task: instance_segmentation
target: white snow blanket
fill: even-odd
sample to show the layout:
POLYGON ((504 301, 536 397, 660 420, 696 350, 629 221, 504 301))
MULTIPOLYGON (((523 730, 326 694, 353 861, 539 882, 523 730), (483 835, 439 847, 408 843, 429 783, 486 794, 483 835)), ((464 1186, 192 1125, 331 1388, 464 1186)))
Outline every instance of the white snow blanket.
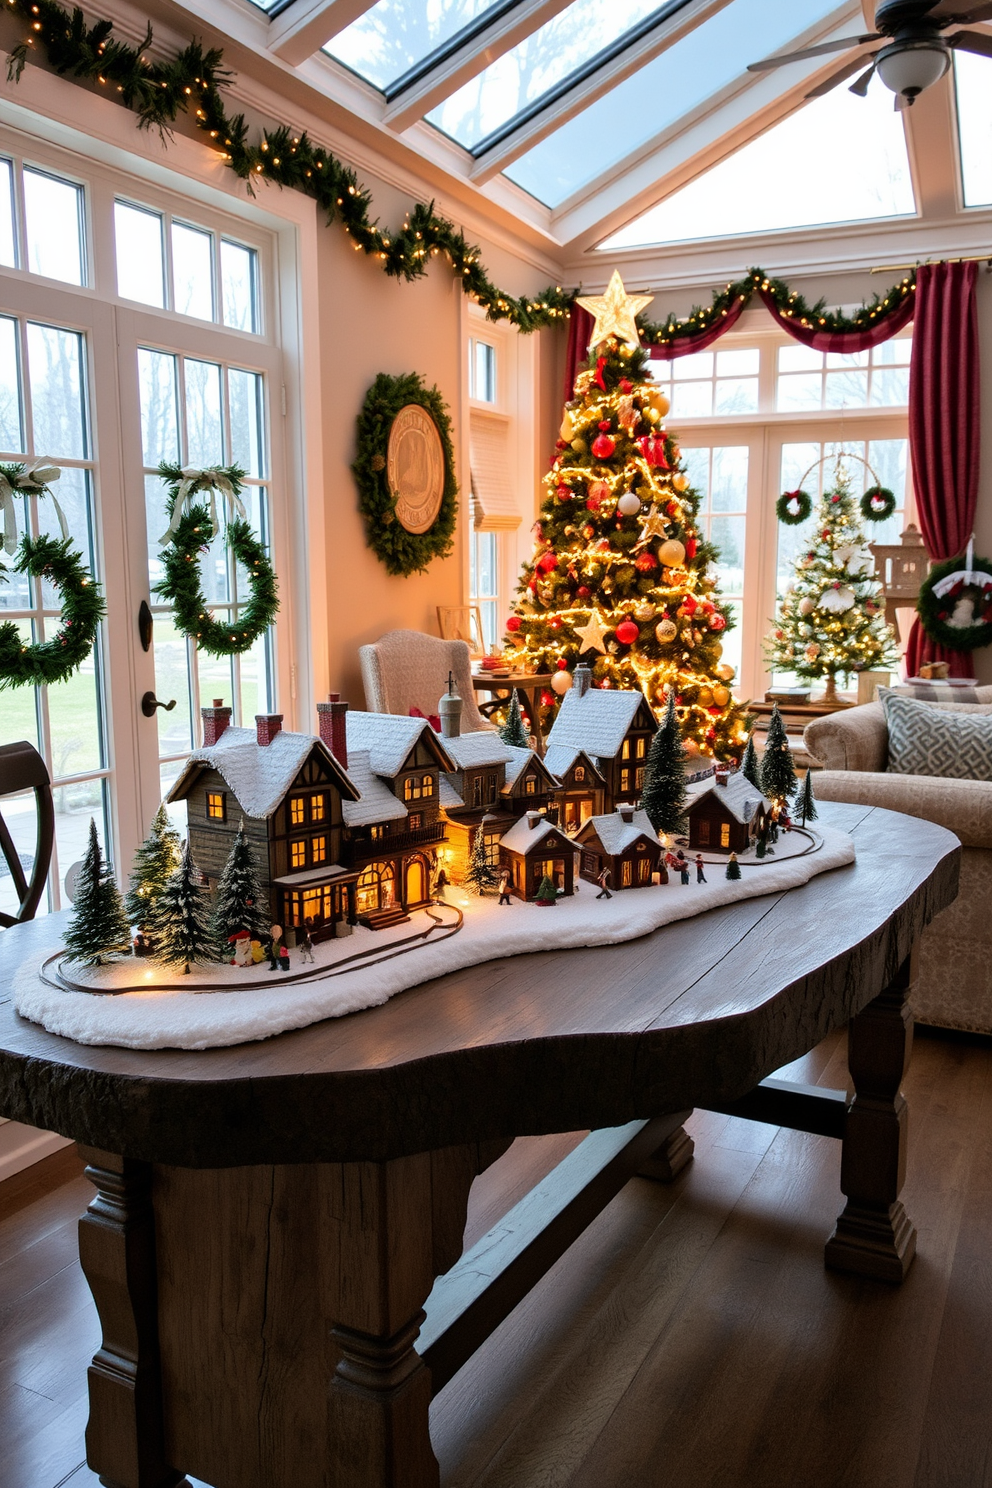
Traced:
MULTIPOLYGON (((14 991, 16 1012, 50 1031, 81 1043, 144 1049, 173 1048, 196 1050, 258 1040, 383 1003, 396 994, 438 976, 508 955, 624 942, 721 905, 794 887, 855 860, 854 844, 848 834, 826 827, 815 830, 813 851, 799 831, 781 836, 774 855, 761 861, 745 856, 740 880, 725 879, 726 859, 706 858, 707 883, 682 885, 676 874, 668 884, 616 891, 610 900, 596 898, 597 886, 577 879, 578 892, 548 907, 514 901, 509 907, 449 886, 446 901, 464 911, 464 923, 458 934, 412 942, 408 950, 396 955, 397 943, 431 924, 423 912, 414 913, 410 922, 377 933, 358 927, 352 936, 315 945, 316 967, 303 966, 299 949, 291 952, 292 976, 269 970, 267 961, 250 968, 206 966, 185 978, 146 959, 127 958, 113 967, 93 971, 69 962, 62 965, 65 977, 107 989, 123 986, 135 989, 112 996, 69 990, 41 981, 43 958, 26 961, 15 976, 14 991), (391 957, 335 973, 335 965, 365 949, 391 957), (312 970, 314 977, 291 979, 312 970)), ((53 962, 45 976, 56 976, 59 963, 53 962)), ((449 910, 443 916, 449 927, 456 918, 449 910)))

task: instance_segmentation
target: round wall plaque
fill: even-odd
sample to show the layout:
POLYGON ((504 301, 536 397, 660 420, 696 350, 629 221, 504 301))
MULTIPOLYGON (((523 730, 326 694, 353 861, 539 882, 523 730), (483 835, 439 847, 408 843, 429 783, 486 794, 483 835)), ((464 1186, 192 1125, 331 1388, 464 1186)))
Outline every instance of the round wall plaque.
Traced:
POLYGON ((445 467, 443 447, 439 431, 429 412, 421 404, 411 403, 400 408, 390 428, 387 453, 387 479, 395 504, 396 518, 409 533, 418 534, 426 532, 435 521, 440 510, 445 488, 445 467))

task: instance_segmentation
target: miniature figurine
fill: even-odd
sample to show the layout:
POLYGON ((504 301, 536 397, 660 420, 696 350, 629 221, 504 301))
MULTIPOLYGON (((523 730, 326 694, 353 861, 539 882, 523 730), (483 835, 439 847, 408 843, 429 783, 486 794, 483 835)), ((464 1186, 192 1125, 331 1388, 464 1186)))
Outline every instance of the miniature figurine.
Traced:
POLYGON ((602 898, 611 899, 612 895, 610 891, 610 887, 612 879, 611 871, 608 866, 604 866, 596 879, 600 886, 600 891, 595 898, 602 898))
POLYGON ((277 924, 273 924, 270 929, 269 960, 269 971, 275 971, 279 969, 279 953, 280 943, 283 932, 282 927, 277 924))
POLYGON ((508 870, 504 869, 500 873, 498 886, 499 890, 499 895, 498 904, 511 905, 511 898, 509 890, 510 876, 508 870))
POLYGON ((289 949, 285 941, 281 941, 278 950, 278 961, 279 969, 284 972, 288 972, 291 970, 289 949))
POLYGON ((315 960, 313 953, 313 943, 310 932, 309 926, 304 926, 300 943, 301 955, 301 961, 304 963, 309 963, 313 964, 315 960))
POLYGON ((683 886, 688 886, 690 882, 690 866, 688 860, 680 848, 676 855, 678 870, 680 874, 681 882, 683 886))
POLYGON ((697 883, 702 884, 707 882, 704 871, 704 861, 701 854, 697 853, 695 859, 696 873, 697 883))
POLYGON ((240 967, 246 967, 252 965, 251 939, 249 932, 243 929, 228 937, 228 942, 233 945, 233 953, 230 964, 240 967))
POLYGON ((726 869, 726 878, 729 880, 740 880, 741 876, 741 871, 738 859, 736 853, 732 852, 729 857, 726 869))
POLYGON ((261 941, 257 938, 251 940, 250 944, 251 948, 251 959, 253 964, 258 965, 267 957, 261 941))

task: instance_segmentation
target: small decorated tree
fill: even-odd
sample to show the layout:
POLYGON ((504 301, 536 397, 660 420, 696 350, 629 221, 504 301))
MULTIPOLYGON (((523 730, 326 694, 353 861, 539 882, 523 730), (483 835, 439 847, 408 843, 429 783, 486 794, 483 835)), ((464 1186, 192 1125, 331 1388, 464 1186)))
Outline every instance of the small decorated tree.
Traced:
POLYGON ((526 748, 530 747, 530 741, 523 722, 517 690, 513 689, 505 720, 498 731, 502 741, 508 745, 516 747, 526 748))
POLYGON ((825 700, 836 700, 836 676, 895 665, 897 658, 894 633, 884 619, 884 603, 849 479, 839 468, 833 488, 825 490, 816 511, 814 531, 809 545, 796 560, 794 581, 780 601, 777 622, 766 640, 766 658, 775 667, 809 681, 826 679, 825 700))
POLYGON ((111 867, 103 858, 94 821, 91 817, 88 844, 77 881, 73 910, 65 935, 69 960, 81 961, 91 965, 102 965, 107 955, 129 952, 131 948, 131 933, 123 899, 115 881, 111 867))
POLYGON ((201 876, 192 857, 188 841, 183 848, 180 865, 159 896, 153 928, 156 941, 156 959, 166 965, 183 966, 184 974, 189 974, 192 964, 219 959, 208 894, 201 882, 201 876))
POLYGON ((550 876, 546 875, 542 878, 535 896, 535 902, 545 906, 555 904, 557 900, 557 890, 550 876))
POLYGON ((478 895, 482 896, 486 890, 495 887, 498 881, 498 875, 489 858, 483 829, 480 823, 475 833, 466 876, 478 895))
POLYGON ((157 810, 146 839, 137 850, 133 860, 125 906, 130 923, 147 933, 152 924, 158 899, 168 880, 179 866, 181 858, 181 841, 178 833, 171 824, 164 803, 157 810))
POLYGON ((760 763, 754 744, 752 734, 749 738, 740 766, 742 775, 760 792, 762 788, 761 784, 760 763))
POLYGON ((730 858, 728 859, 725 876, 729 880, 736 881, 741 879, 741 870, 739 862, 735 853, 731 853, 730 858))
POLYGON ((663 720, 652 740, 646 762, 641 804, 656 832, 673 833, 678 830, 684 815, 687 796, 684 771, 685 753, 675 703, 674 691, 670 691, 663 720))
POLYGON ((214 909, 214 928, 220 947, 239 931, 248 931, 251 937, 262 940, 268 935, 271 924, 266 897, 259 881, 256 861, 242 821, 217 887, 214 909))
POLYGON ((796 805, 796 811, 801 817, 801 825, 805 826, 808 821, 816 820, 818 814, 814 798, 812 780, 812 771, 807 769, 796 805))
POLYGON ((769 725, 760 771, 761 790, 766 797, 780 807, 795 794, 798 786, 793 757, 789 745, 784 723, 776 705, 774 705, 769 725))

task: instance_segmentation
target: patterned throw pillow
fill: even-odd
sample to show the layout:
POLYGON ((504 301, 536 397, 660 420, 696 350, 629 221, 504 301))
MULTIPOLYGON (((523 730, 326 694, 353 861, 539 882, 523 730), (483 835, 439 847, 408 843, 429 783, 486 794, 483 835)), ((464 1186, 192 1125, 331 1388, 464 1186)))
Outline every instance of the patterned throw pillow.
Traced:
POLYGON ((898 695, 934 703, 981 704, 992 702, 992 688, 973 685, 963 685, 949 681, 916 681, 892 685, 888 690, 898 695))
POLYGON ((954 711, 886 692, 882 699, 888 731, 888 773, 992 781, 992 716, 981 710, 954 711))

